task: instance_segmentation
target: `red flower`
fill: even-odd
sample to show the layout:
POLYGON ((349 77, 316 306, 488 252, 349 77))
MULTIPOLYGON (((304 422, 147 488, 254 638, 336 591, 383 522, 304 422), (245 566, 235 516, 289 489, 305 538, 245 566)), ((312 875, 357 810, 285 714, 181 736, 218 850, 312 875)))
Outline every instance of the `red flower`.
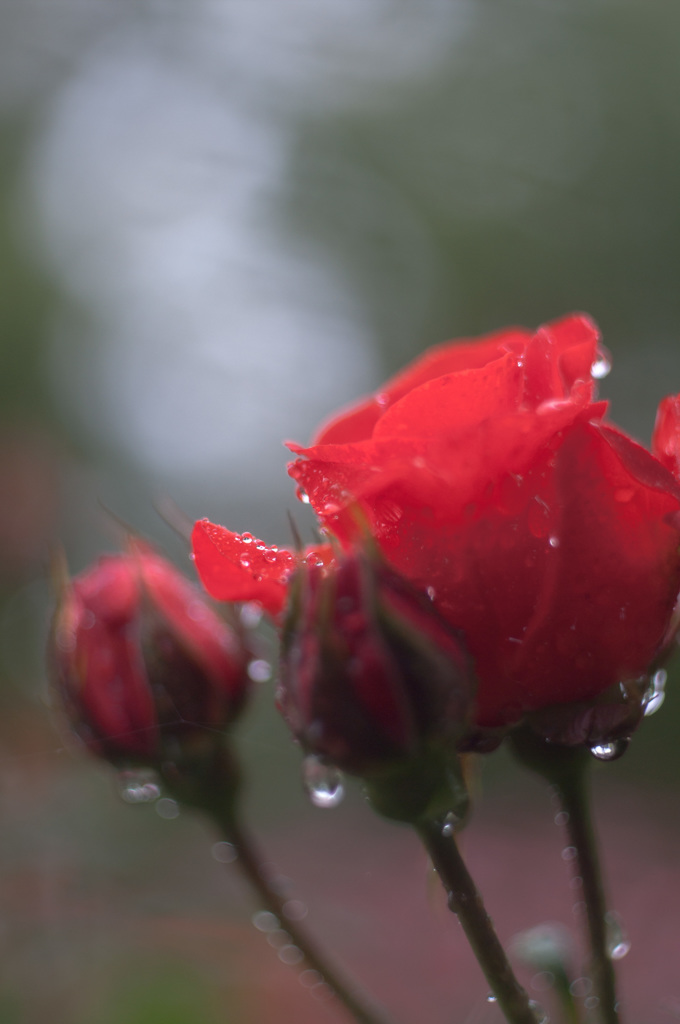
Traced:
POLYGON ((292 581, 292 597, 283 634, 280 677, 277 693, 277 706, 304 749, 341 768, 362 775, 385 770, 385 765, 420 755, 430 739, 451 745, 462 735, 468 722, 474 690, 471 669, 459 636, 435 611, 430 601, 379 559, 359 553, 341 559, 333 569, 303 568, 292 581))
MULTIPOLYGON (((326 529, 348 548, 367 524, 389 562, 418 588, 429 592, 442 616, 463 634, 478 676, 476 724, 493 727, 515 722, 527 712, 561 703, 589 700, 618 682, 643 676, 662 646, 680 587, 680 488, 676 478, 680 461, 680 398, 663 402, 653 442, 654 456, 603 419, 607 403, 595 401, 591 368, 602 360, 597 330, 589 318, 575 315, 532 332, 514 328, 474 341, 450 342, 425 354, 373 396, 326 424, 308 449, 290 446, 298 457, 289 470, 326 529)), ((199 524, 196 531, 197 564, 203 579, 230 576, 231 570, 199 524)))
POLYGON ((55 614, 50 649, 55 684, 74 729, 93 750, 114 761, 158 762, 170 743, 196 741, 224 727, 241 710, 248 683, 246 650, 239 636, 219 618, 202 597, 170 564, 149 550, 136 546, 130 553, 106 557, 66 585, 55 614))

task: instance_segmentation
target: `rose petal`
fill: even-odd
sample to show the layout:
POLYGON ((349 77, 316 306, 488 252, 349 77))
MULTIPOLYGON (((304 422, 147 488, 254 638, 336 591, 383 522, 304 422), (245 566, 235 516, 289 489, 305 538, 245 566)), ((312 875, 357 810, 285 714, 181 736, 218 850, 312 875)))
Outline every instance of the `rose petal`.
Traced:
POLYGON ((271 616, 277 616, 282 610, 286 600, 288 579, 301 558, 313 564, 327 565, 334 559, 330 545, 318 545, 308 548, 299 556, 289 550, 267 545, 248 534, 237 534, 206 519, 196 523, 191 537, 197 570, 202 583, 210 595, 220 601, 257 601, 271 616))
POLYGON ((479 368, 510 353, 520 354, 531 337, 531 333, 521 328, 509 328, 478 339, 449 342, 432 348, 402 371, 389 380, 379 393, 351 407, 322 426, 313 440, 313 445, 350 443, 370 438, 377 420, 396 402, 415 388, 444 375, 479 368))
POLYGON ((664 398, 659 406, 652 441, 652 450, 665 467, 673 474, 676 479, 680 479, 680 394, 664 398))

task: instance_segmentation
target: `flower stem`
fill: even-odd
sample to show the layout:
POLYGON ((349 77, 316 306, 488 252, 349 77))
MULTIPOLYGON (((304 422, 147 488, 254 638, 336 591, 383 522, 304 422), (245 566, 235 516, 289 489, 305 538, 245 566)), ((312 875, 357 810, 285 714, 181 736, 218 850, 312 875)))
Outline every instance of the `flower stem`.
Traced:
POLYGON ((500 1008, 509 1024, 536 1024, 537 1019, 526 992, 516 979, 506 954, 498 938, 473 880, 462 858, 454 836, 445 834, 440 821, 424 821, 415 826, 448 893, 449 907, 458 916, 474 953, 490 986, 500 1008))
POLYGON ((588 773, 592 761, 587 750, 549 742, 528 728, 520 727, 511 734, 510 739, 514 752, 525 766, 539 773, 554 787, 566 816, 565 822, 570 845, 573 849, 576 876, 581 879, 591 954, 591 967, 594 995, 598 1000, 598 1012, 602 1024, 620 1024, 616 993, 614 967, 608 948, 606 907, 602 877, 592 819, 588 786, 588 773))
POLYGON ((236 862, 258 896, 260 902, 265 909, 273 913, 290 937, 291 943, 302 952, 306 966, 320 974, 319 982, 324 981, 358 1024, 388 1024, 388 1020, 376 1006, 369 1006, 365 996, 360 996, 318 949, 312 939, 300 925, 287 917, 284 905, 285 901, 271 885, 263 872, 261 859, 255 851, 252 841, 236 821, 219 822, 224 838, 232 844, 238 856, 236 862))
POLYGON ((605 896, 593 825, 585 769, 561 775, 555 786, 562 807, 568 816, 566 827, 569 842, 576 852, 575 859, 576 873, 581 879, 591 951, 591 970, 594 992, 599 1001, 598 1008, 603 1024, 620 1024, 616 992, 614 967, 608 948, 605 896))
POLYGON ((319 984, 324 981, 357 1024, 390 1024, 389 1018, 352 985, 319 950, 314 940, 299 923, 290 919, 285 910, 286 899, 281 897, 269 880, 263 868, 263 862, 241 822, 239 809, 240 775, 239 765, 232 750, 226 744, 215 751, 214 756, 203 760, 198 771, 194 767, 178 769, 173 765, 171 771, 162 771, 161 776, 166 788, 181 802, 205 813, 214 823, 225 840, 232 845, 237 856, 235 862, 257 895, 260 906, 274 915, 290 938, 290 944, 296 947, 303 956, 302 965, 319 973, 319 984))

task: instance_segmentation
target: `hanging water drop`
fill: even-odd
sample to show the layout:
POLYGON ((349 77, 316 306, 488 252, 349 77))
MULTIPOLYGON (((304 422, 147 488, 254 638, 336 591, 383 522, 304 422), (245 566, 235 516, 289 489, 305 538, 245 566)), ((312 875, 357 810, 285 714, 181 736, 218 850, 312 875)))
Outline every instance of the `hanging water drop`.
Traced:
POLYGON ((263 616, 263 610, 261 605, 256 602, 247 602, 241 607, 240 618, 241 624, 247 629, 253 629, 258 626, 263 616))
POLYGON ((120 797, 127 803, 134 804, 146 804, 155 802, 161 796, 161 788, 155 773, 149 769, 132 770, 122 771, 117 776, 120 797))
POLYGON ((256 929, 265 933, 272 932, 279 929, 279 921, 275 914, 268 911, 259 911, 254 914, 251 920, 256 929))
POLYGON ((629 739, 622 738, 614 741, 598 744, 590 748, 590 752, 597 760, 604 761, 612 761, 621 757, 625 752, 629 745, 629 739))
POLYGON ((624 929, 620 918, 615 912, 611 911, 605 914, 607 951, 611 959, 616 960, 624 958, 631 948, 631 944, 624 929))
POLYGON ((286 902, 283 907, 283 913, 287 920, 298 921, 302 920, 307 916, 308 912, 307 906, 301 900, 291 899, 286 902))
POLYGON ((280 928, 266 932, 266 942, 274 949, 279 950, 290 943, 290 935, 283 929, 280 928))
POLYGON ((594 379, 599 380, 603 379, 610 373, 612 366, 611 361, 606 352, 599 350, 598 357, 591 366, 591 375, 594 379))
POLYGON ((298 947, 290 943, 281 948, 278 953, 279 960, 284 964, 293 966, 301 963, 304 959, 304 954, 298 947))
POLYGON ((660 669, 652 676, 649 689, 645 695, 644 702, 644 715, 649 716, 655 713, 661 706, 665 699, 665 687, 667 679, 667 673, 665 669, 660 669))
POLYGON ((554 972, 547 971, 540 971, 533 976, 530 983, 531 988, 535 991, 547 991, 553 988, 556 980, 554 972))
POLYGON ((342 773, 334 766, 323 763, 316 755, 308 755, 303 762, 303 784, 312 803, 317 807, 328 808, 337 806, 342 800, 345 793, 342 773))
POLYGON ((323 976, 318 971, 311 969, 305 969, 300 974, 298 979, 303 986, 307 988, 312 988, 313 986, 323 982, 323 976))
POLYGON ((249 677, 253 682, 260 683, 266 682, 272 677, 272 669, 270 663, 263 659, 255 659, 248 664, 247 672, 249 677))
POLYGON ((457 827, 460 823, 460 819, 454 812, 449 812, 445 817, 442 825, 441 834, 445 837, 449 837, 453 835, 457 827))
POLYGON ((219 841, 213 845, 211 850, 212 856, 216 861, 226 864, 232 863, 238 859, 238 853, 235 847, 232 843, 225 841, 219 841))
POLYGON ((155 804, 155 810, 159 817, 168 820, 172 820, 176 818, 180 815, 180 806, 174 799, 166 797, 161 797, 155 804))

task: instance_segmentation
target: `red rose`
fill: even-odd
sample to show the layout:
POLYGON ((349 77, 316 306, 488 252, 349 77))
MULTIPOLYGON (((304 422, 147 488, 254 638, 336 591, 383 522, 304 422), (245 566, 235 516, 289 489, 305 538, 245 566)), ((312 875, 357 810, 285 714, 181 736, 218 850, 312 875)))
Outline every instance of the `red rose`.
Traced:
POLYGON ((168 744, 193 742, 222 728, 240 711, 248 687, 247 652, 239 636, 218 617, 196 590, 170 564, 149 550, 137 547, 128 554, 102 557, 94 566, 71 581, 62 592, 52 627, 50 655, 55 685, 75 731, 93 750, 114 761, 161 761, 168 744))
MULTIPOLYGON (((587 317, 574 315, 532 332, 514 328, 474 341, 448 343, 426 353, 373 396, 326 424, 308 449, 290 446, 298 457, 289 470, 326 529, 349 547, 367 524, 389 562, 418 588, 428 591, 441 615, 463 634, 478 676, 476 724, 491 727, 517 721, 527 712, 560 703, 589 700, 618 682, 644 675, 663 643, 680 587, 680 487, 676 479, 680 462, 680 400, 668 398, 661 408, 653 445, 654 456, 604 420, 607 403, 595 401, 591 368, 602 359, 596 328, 587 317)), ((203 581, 232 578, 228 560, 215 548, 218 527, 196 525, 196 560, 203 581)))

